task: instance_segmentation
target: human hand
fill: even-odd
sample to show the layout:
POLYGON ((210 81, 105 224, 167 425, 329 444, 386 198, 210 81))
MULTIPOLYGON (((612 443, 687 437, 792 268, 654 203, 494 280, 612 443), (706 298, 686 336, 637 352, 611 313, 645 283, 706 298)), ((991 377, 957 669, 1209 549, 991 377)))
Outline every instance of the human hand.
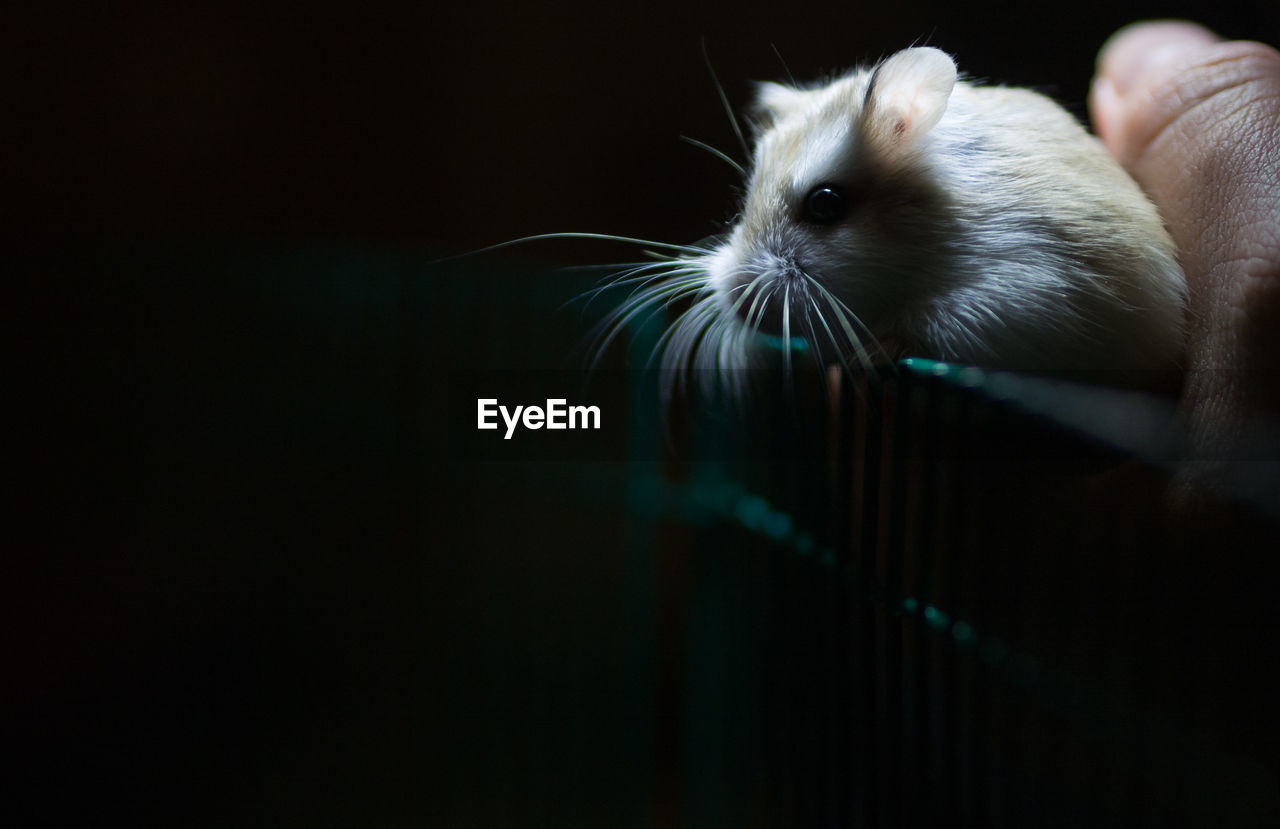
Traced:
POLYGON ((1100 138, 1156 203, 1177 246, 1188 281, 1189 301, 1186 376, 1182 399, 1194 456, 1202 461, 1241 457, 1258 421, 1280 416, 1280 52, 1261 43, 1224 41, 1198 25, 1179 21, 1132 24, 1113 35, 1100 52, 1090 102, 1091 115, 1100 138))

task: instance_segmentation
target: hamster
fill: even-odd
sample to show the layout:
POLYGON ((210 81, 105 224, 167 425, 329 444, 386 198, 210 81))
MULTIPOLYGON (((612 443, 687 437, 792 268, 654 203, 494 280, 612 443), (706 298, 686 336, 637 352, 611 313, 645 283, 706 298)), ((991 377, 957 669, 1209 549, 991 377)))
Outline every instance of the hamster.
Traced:
POLYGON ((631 275, 641 286, 614 319, 625 321, 643 306, 692 299, 659 343, 665 369, 729 371, 748 366, 759 332, 808 342, 823 359, 871 369, 889 359, 918 356, 1001 369, 1044 371, 1172 370, 1179 365, 1183 349, 1185 282, 1172 242, 1155 208, 1096 138, 1051 99, 1025 89, 974 85, 958 77, 954 60, 934 47, 901 50, 872 68, 860 68, 825 84, 805 87, 760 83, 755 104, 755 144, 744 202, 728 233, 631 275))

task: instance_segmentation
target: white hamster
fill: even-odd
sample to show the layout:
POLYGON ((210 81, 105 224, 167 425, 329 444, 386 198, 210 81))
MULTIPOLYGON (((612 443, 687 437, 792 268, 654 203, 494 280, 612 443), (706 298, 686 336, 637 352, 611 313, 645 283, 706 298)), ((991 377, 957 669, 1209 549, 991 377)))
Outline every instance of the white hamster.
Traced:
POLYGON ((670 326, 662 343, 665 368, 728 370, 747 366, 756 331, 806 340, 822 355, 872 367, 874 357, 923 356, 996 368, 1039 370, 1173 369, 1183 350, 1185 280, 1156 209, 1098 141, 1058 104, 1030 90, 974 85, 958 78, 954 60, 936 48, 903 49, 874 67, 858 69, 823 85, 800 88, 765 82, 758 87, 756 140, 745 200, 729 234, 636 276, 641 286, 614 320, 621 320, 643 307, 687 297, 693 302, 670 326))

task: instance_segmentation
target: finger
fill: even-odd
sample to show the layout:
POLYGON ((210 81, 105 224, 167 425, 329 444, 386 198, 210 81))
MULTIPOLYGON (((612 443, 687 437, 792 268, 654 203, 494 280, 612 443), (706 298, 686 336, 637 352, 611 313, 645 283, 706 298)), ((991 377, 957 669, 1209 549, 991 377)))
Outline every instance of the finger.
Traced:
POLYGON ((1160 65, 1178 57, 1179 53, 1220 42, 1222 38, 1197 23, 1186 21, 1169 20, 1136 23, 1122 28, 1109 38, 1100 51, 1098 61, 1098 73, 1110 78, 1122 95, 1129 91, 1147 68, 1160 65))
POLYGON ((1233 427, 1251 412, 1280 412, 1280 385, 1275 374, 1280 358, 1280 236, 1280 53, 1260 43, 1220 41, 1206 29, 1187 23, 1156 23, 1131 26, 1116 34, 1102 49, 1090 105, 1100 137, 1157 204, 1177 245, 1189 288, 1188 378, 1183 400, 1207 442, 1225 444, 1233 427))
POLYGON ((1098 133, 1117 157, 1121 148, 1120 130, 1124 124, 1126 110, 1123 99, 1147 72, 1178 60, 1200 48, 1221 41, 1216 35, 1197 24, 1179 21, 1158 21, 1130 25, 1120 30, 1110 38, 1099 53, 1096 75, 1090 97, 1091 115, 1098 133))
MULTIPOLYGON (((1222 42, 1205 29, 1190 23, 1154 23, 1131 26, 1116 34, 1102 50, 1091 104, 1097 126, 1108 146, 1156 202, 1184 254, 1206 247, 1205 228, 1223 224, 1250 223, 1254 231, 1240 238, 1248 244, 1269 235, 1256 225, 1276 217, 1280 204, 1277 182, 1280 169, 1280 53, 1260 43, 1222 42)), ((1280 252, 1280 244, 1276 250, 1247 250, 1247 257, 1280 252)))

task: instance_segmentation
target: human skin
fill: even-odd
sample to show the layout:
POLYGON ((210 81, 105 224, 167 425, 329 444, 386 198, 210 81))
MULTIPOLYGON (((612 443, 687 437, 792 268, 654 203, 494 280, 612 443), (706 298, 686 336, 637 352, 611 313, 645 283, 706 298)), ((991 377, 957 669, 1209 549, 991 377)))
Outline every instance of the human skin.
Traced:
POLYGON ((1101 49, 1089 102, 1095 128, 1104 143, 1156 203, 1177 246, 1189 285, 1187 372, 1180 401, 1188 424, 1192 455, 1201 462, 1196 482, 1213 487, 1217 463, 1233 456, 1248 458, 1247 445, 1257 423, 1280 416, 1280 52, 1259 42, 1226 41, 1196 24, 1170 21, 1133 24, 1117 32, 1101 49))

